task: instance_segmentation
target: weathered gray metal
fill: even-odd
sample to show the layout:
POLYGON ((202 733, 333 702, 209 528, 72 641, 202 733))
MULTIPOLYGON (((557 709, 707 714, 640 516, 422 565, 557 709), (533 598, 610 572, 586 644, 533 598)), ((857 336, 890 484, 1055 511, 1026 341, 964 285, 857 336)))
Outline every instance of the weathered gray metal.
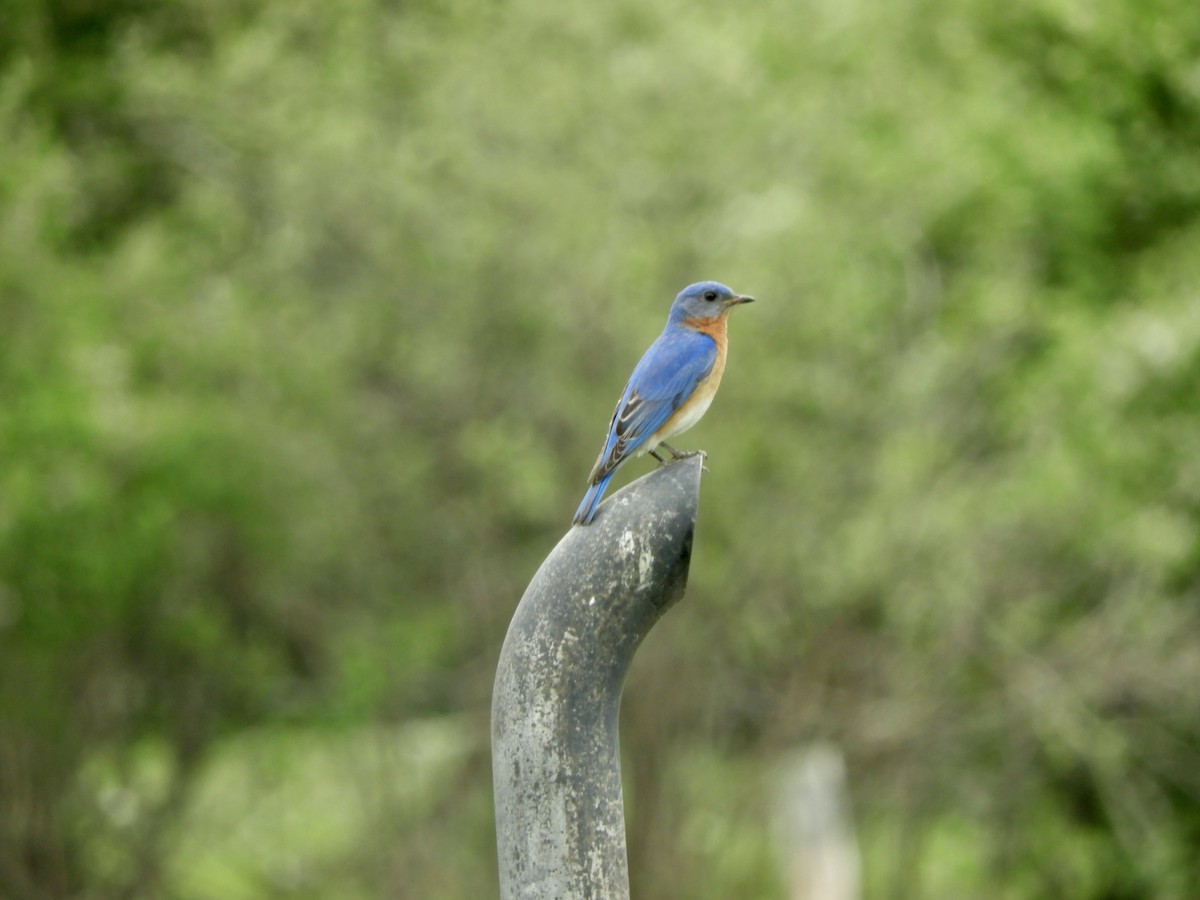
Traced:
POLYGON ((560 900, 564 898, 629 898, 629 891, 618 743, 618 713, 623 682, 635 651, 652 626, 683 595, 687 578, 703 457, 695 456, 662 466, 606 500, 592 525, 572 528, 541 565, 518 606, 503 644, 493 693, 492 748, 501 897, 505 900, 560 900))

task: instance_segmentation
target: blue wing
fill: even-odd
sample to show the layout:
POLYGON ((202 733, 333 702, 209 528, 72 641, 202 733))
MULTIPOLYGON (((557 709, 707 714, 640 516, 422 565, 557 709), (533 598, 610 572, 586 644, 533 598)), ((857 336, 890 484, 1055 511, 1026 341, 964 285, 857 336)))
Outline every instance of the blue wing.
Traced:
POLYGON ((717 357, 716 342, 707 335, 688 329, 671 329, 663 333, 650 347, 636 366, 614 413, 605 444, 588 479, 594 485, 608 477, 646 442, 692 394, 698 384, 710 374, 717 357))

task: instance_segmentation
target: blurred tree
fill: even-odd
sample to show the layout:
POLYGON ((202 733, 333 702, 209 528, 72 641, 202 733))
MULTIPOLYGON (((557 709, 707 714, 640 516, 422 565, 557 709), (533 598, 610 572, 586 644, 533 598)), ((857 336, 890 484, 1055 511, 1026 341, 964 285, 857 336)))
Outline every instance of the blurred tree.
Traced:
POLYGON ((783 896, 766 827, 763 764, 816 737, 845 751, 869 896, 1182 897, 1200 893, 1199 701, 1200 465, 1196 462, 1200 259, 1200 7, 1189 0, 1116 1, 1095 9, 1042 0, 1006 6, 925 1, 905 6, 531 3, 102 3, 29 1, 0 11, 0 811, 0 883, 12 896, 478 896, 493 883, 485 717, 495 657, 514 601, 567 522, 622 380, 686 282, 714 276, 762 300, 737 323, 722 397, 692 439, 712 453, 689 597, 643 649, 625 710, 634 893, 657 897, 783 896), (314 830, 304 866, 269 847, 300 842, 283 824, 250 859, 193 850, 258 799, 277 809, 266 771, 313 779, 312 820, 338 813, 340 841, 314 830), (366 759, 398 734, 417 736, 366 774, 360 796, 326 758, 366 759), (380 781, 408 782, 429 771, 428 791, 380 793, 380 781))

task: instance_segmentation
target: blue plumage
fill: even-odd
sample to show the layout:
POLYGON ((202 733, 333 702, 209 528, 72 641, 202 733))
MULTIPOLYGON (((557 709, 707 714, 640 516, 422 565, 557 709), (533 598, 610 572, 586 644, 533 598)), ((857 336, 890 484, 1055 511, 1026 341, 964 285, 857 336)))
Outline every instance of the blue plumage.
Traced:
POLYGON ((652 451, 667 438, 693 425, 708 407, 723 371, 726 351, 726 318, 731 307, 754 299, 736 293, 718 282, 701 282, 685 289, 675 299, 665 328, 635 367, 612 417, 605 442, 588 480, 590 485, 574 517, 575 524, 589 524, 614 473, 630 457, 652 451))

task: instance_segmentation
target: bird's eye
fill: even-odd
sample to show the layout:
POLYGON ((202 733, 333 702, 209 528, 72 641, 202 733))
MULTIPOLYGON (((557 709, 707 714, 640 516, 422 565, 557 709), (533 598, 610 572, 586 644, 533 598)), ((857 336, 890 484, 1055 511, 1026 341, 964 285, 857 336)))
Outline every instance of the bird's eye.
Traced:
POLYGON ((717 298, 717 291, 709 290, 704 293, 703 297, 707 301, 715 301, 717 298))

